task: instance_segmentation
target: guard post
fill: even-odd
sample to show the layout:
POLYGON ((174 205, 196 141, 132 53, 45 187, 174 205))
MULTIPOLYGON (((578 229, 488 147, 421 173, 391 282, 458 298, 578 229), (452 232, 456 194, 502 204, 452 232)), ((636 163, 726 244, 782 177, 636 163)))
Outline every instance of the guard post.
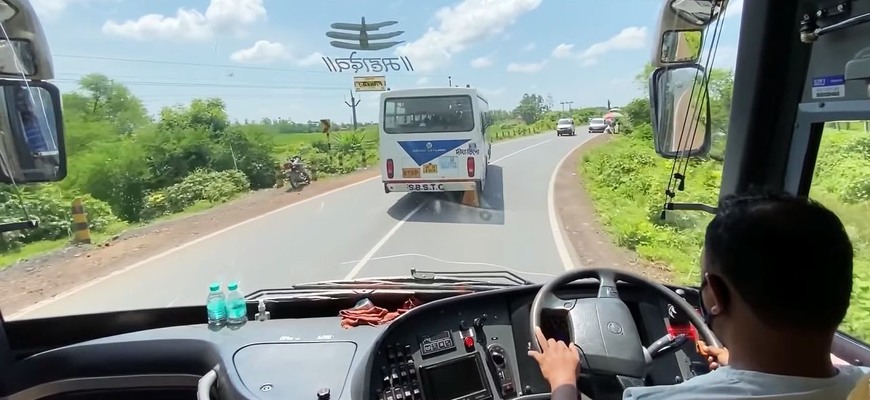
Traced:
POLYGON ((81 198, 77 198, 72 202, 73 238, 73 242, 76 244, 89 244, 92 242, 87 218, 87 214, 84 208, 81 198))

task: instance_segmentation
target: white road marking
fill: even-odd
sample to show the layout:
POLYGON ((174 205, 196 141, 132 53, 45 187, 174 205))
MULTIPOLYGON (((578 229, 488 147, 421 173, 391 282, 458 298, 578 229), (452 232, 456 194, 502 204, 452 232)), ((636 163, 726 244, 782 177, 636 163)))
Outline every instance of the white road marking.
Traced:
MULTIPOLYGON (((570 254, 566 244, 566 240, 562 233, 561 227, 559 223, 554 202, 554 194, 555 182, 559 171, 562 165, 575 150, 582 145, 596 136, 596 135, 583 139, 580 143, 573 147, 563 157, 558 163, 551 176, 548 191, 548 212, 549 222, 556 247, 564 269, 569 271, 575 268, 575 263, 570 254)), ((582 267, 580 260, 576 260, 576 267, 582 267)))
MULTIPOLYGON (((200 237, 196 239, 127 266, 100 277, 91 280, 83 284, 63 292, 54 297, 37 302, 4 318, 10 321, 20 318, 36 310, 103 282, 115 276, 125 273, 169 255, 247 224, 287 210, 291 208, 335 193, 344 190, 381 178, 379 175, 361 181, 337 188, 260 215, 200 237)), ((539 135, 533 135, 523 138, 496 143, 492 146, 510 143, 515 143, 522 140, 536 137, 539 135)), ((545 142, 541 142, 502 157, 498 161, 545 142)), ((404 220, 411 218, 423 204, 403 219, 404 220)), ((394 229, 398 229, 403 222, 400 221, 394 229)), ((363 262, 360 269, 365 265, 363 262)))
POLYGON ((357 275, 373 256, 401 227, 408 220, 416 214, 421 208, 429 202, 421 202, 386 233, 363 257, 344 278, 346 280, 352 279, 357 275))
MULTIPOLYGON (((423 202, 413 209, 405 216, 377 242, 355 266, 343 279, 348 280, 353 279, 365 266, 370 260, 386 243, 399 229, 404 223, 415 215, 424 205, 428 204, 428 202, 423 202)), ((531 148, 535 147, 553 140, 554 139, 548 139, 543 141, 520 149, 490 162, 492 164, 507 159, 507 158, 520 153, 531 148)))
POLYGON ((528 146, 499 158, 489 162, 493 164, 500 161, 524 151, 551 141, 555 139, 549 139, 544 141, 543 141, 530 146, 528 146))
POLYGON ((22 309, 6 318, 8 320, 14 320, 43 307, 107 280, 113 277, 133 270, 139 267, 194 245, 222 234, 247 224, 264 218, 302 204, 330 195, 339 191, 360 185, 376 179, 380 179, 380 175, 328 191, 312 197, 288 205, 227 227, 196 239, 132 264, 103 276, 61 293, 55 297, 38 302, 22 309))

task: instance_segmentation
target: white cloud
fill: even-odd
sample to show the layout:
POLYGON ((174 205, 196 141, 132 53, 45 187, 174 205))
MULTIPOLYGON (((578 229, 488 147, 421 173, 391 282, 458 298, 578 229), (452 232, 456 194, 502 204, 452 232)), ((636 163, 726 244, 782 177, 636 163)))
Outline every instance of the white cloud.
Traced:
POLYGON ((251 47, 237 51, 231 54, 230 59, 235 62, 254 63, 267 63, 290 58, 290 52, 283 44, 276 42, 272 42, 265 40, 259 40, 251 47))
POLYGON ((563 43, 556 46, 552 52, 552 56, 556 58, 568 58, 575 56, 573 49, 575 44, 565 44, 563 43))
POLYGON ((543 69, 546 64, 546 60, 536 63, 510 63, 507 67, 507 72, 530 73, 534 73, 538 72, 543 69))
POLYGON ((319 52, 315 52, 299 60, 297 64, 301 66, 312 66, 323 63, 324 54, 319 52))
POLYGON ((535 49, 536 47, 536 43, 532 42, 530 42, 522 49, 525 51, 531 51, 535 49))
POLYGON ((396 49, 399 56, 407 56, 421 72, 431 71, 448 64, 454 54, 462 52, 475 43, 499 35, 505 34, 505 29, 515 23, 522 15, 535 9, 541 4, 542 0, 464 0, 457 5, 442 8, 437 11, 435 17, 438 21, 438 27, 430 27, 422 37, 396 49))
POLYGON ((136 20, 129 20, 120 23, 109 19, 103 26, 103 33, 141 40, 175 40, 198 41, 206 40, 220 34, 242 34, 248 26, 266 19, 266 11, 262 0, 210 0, 209 6, 204 13, 194 9, 179 8, 174 16, 167 16, 159 14, 147 14, 136 20))
POLYGON ((599 57, 607 53, 618 51, 643 49, 648 47, 647 27, 627 27, 614 36, 604 41, 593 44, 578 55, 584 65, 592 65, 597 63, 599 57))
POLYGON ((471 66, 478 69, 485 68, 491 66, 493 62, 490 58, 486 57, 480 57, 473 59, 471 62, 471 66))
POLYGON ((740 17, 742 13, 743 5, 743 0, 729 0, 729 4, 726 7, 725 14, 724 12, 723 19, 736 17, 740 17))

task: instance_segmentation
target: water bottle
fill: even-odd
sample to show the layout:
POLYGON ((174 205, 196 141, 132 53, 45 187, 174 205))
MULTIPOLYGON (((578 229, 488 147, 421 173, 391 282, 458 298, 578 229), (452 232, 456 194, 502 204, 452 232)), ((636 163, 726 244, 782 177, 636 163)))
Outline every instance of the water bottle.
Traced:
POLYGON ((238 282, 232 282, 227 285, 228 291, 226 305, 227 323, 230 325, 239 325, 244 324, 247 320, 247 314, 246 301, 244 297, 238 289, 238 282))
POLYGON ((215 282, 210 285, 206 304, 207 312, 208 324, 212 326, 223 326, 227 321, 226 298, 224 293, 221 289, 221 285, 219 282, 215 282))

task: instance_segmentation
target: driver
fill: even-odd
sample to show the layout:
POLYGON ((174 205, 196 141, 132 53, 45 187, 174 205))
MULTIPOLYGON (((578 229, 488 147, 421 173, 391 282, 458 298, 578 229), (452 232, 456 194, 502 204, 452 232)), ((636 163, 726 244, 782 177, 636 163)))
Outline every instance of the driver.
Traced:
MULTIPOLYGON (((754 194, 724 198, 716 215, 707 227, 702 257, 701 308, 708 325, 728 349, 715 349, 699 343, 698 350, 708 358, 713 371, 676 385, 629 388, 624 391, 623 399, 792 399, 846 399, 869 372, 870 368, 847 365, 833 365, 830 354, 834 335, 849 306, 853 275, 853 248, 842 223, 835 214, 813 200, 784 194, 754 194)), ((546 338, 536 329, 541 352, 528 352, 538 363, 551 388, 553 400, 576 399, 576 380, 580 358, 576 346, 546 338)))

